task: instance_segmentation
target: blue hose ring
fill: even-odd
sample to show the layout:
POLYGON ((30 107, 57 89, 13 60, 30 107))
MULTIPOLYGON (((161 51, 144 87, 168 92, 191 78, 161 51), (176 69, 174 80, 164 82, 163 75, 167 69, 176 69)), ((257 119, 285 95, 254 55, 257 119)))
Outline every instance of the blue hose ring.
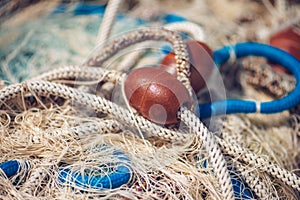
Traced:
POLYGON ((126 184, 130 181, 131 177, 131 171, 129 165, 129 159, 123 152, 115 150, 113 154, 116 157, 121 161, 117 162, 117 166, 114 172, 107 174, 104 176, 99 176, 83 175, 79 172, 74 172, 69 168, 63 167, 59 168, 58 172, 59 176, 59 181, 62 183, 74 184, 79 187, 84 188, 90 188, 99 190, 106 189, 114 189, 126 184))
POLYGON ((15 175, 16 175, 21 172, 25 167, 25 170, 27 170, 31 167, 30 166, 29 162, 25 162, 25 164, 23 167, 20 162, 16 160, 9 160, 11 161, 7 161, 0 164, 0 168, 4 173, 7 178, 9 178, 15 175))
POLYGON ((297 82, 294 90, 286 96, 280 99, 267 102, 258 102, 250 100, 232 100, 232 99, 216 101, 211 103, 207 103, 199 105, 200 118, 207 118, 207 117, 225 114, 240 113, 255 113, 255 112, 267 114, 276 113, 291 109, 296 106, 300 103, 300 61, 293 56, 286 52, 278 48, 269 45, 252 42, 246 42, 244 43, 239 43, 233 46, 225 46, 218 50, 214 51, 214 60, 217 66, 219 66, 223 64, 229 60, 232 54, 235 54, 235 58, 241 58, 247 56, 260 56, 280 65, 290 71, 294 75, 297 82))

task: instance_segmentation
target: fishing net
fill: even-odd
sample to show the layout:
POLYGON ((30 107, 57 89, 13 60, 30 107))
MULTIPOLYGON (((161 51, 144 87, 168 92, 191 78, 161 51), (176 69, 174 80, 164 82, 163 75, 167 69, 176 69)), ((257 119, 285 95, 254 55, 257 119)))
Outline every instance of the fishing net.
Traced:
MULTIPOLYGON (((16 6, 7 14, 0 27, 1 98, 0 125, 0 199, 224 199, 224 184, 220 183, 213 159, 205 147, 208 142, 195 134, 189 134, 194 128, 205 129, 199 125, 190 126, 194 119, 188 111, 183 110, 181 118, 192 121, 172 127, 161 127, 140 117, 134 110, 128 109, 126 100, 118 82, 127 70, 123 67, 132 65, 136 68, 157 65, 170 50, 167 42, 153 42, 130 47, 108 58, 103 67, 81 73, 76 67, 85 63, 105 47, 104 43, 96 47, 97 33, 104 16, 105 2, 74 2, 68 3, 41 1, 16 12, 16 6), (69 70, 71 76, 61 75, 68 78, 54 78, 45 72, 50 72, 55 69, 69 70), (8 176, 9 166, 15 166, 19 169, 12 176, 8 176), (121 178, 128 179, 127 183, 114 186, 115 182, 122 182, 121 178), (144 52, 136 60, 132 55, 138 51, 144 52), (94 177, 107 177, 107 181, 100 181, 94 177)), ((256 114, 237 114, 211 118, 203 122, 216 137, 216 142, 227 164, 235 199, 299 199, 300 134, 300 119, 298 109, 277 114, 268 115, 256 114)), ((137 29, 162 26, 175 18, 180 21, 182 16, 202 26, 208 43, 214 49, 225 44, 248 40, 267 42, 267 35, 283 27, 299 24, 299 3, 292 1, 259 2, 250 0, 244 2, 223 0, 217 3, 210 1, 156 1, 129 1, 121 5, 120 12, 116 17, 110 38, 106 40, 108 45, 115 39, 137 29)), ((226 92, 219 94, 210 90, 198 93, 196 103, 215 98, 239 98, 263 101, 281 97, 294 89, 295 81, 293 77, 272 71, 269 64, 253 58, 245 58, 222 66, 220 71, 226 92), (267 78, 260 75, 267 74, 267 78)), ((9 6, 6 0, 2 6, 9 6)))

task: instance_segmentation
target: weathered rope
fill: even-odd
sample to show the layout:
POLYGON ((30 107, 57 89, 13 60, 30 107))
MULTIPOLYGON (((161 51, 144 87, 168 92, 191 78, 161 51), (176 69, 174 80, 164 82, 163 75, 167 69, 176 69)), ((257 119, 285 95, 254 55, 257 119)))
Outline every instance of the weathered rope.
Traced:
POLYGON ((199 41, 205 41, 205 35, 203 29, 198 25, 194 23, 186 21, 182 22, 179 22, 171 23, 164 25, 164 27, 165 29, 177 32, 181 32, 189 34, 192 38, 193 39, 199 41))
POLYGON ((58 68, 42 74, 31 79, 34 80, 39 80, 52 81, 64 79, 69 80, 73 80, 73 78, 76 82, 76 78, 78 81, 85 80, 95 80, 95 81, 99 80, 103 81, 116 82, 120 79, 123 74, 122 72, 112 70, 108 70, 104 68, 89 67, 83 68, 85 67, 75 66, 65 66, 67 67, 58 68))
MULTIPOLYGON (((112 115, 124 123, 130 126, 137 125, 150 136, 155 136, 169 140, 183 141, 190 138, 190 135, 165 129, 146 120, 143 117, 130 115, 128 111, 105 99, 91 94, 84 93, 72 88, 57 84, 41 81, 29 81, 18 85, 7 86, 11 91, 1 91, 0 100, 4 103, 8 100, 17 96, 21 93, 25 93, 29 91, 37 94, 46 96, 50 95, 59 96, 67 99, 71 99, 77 102, 88 106, 98 111, 112 115)), ((91 59, 87 64, 91 65, 102 65, 106 60, 119 51, 133 44, 147 40, 165 40, 169 42, 173 45, 176 58, 179 79, 188 89, 190 88, 189 79, 189 74, 188 55, 184 44, 180 37, 171 31, 152 29, 146 29, 130 33, 120 38, 116 39, 101 50, 98 55, 91 59)), ((180 116, 182 119, 200 139, 209 155, 224 199, 233 199, 233 194, 232 185, 225 161, 219 147, 215 141, 214 137, 193 113, 186 109, 182 109, 180 116)), ((105 70, 96 70, 96 68, 88 67, 84 70, 74 67, 67 69, 62 69, 44 75, 38 78, 46 80, 67 79, 93 79, 98 80, 100 76, 102 80, 115 82, 119 80, 122 73, 105 70)), ((262 169, 299 191, 299 178, 295 175, 277 166, 275 171, 268 167, 262 169)), ((62 182, 69 181, 81 186, 91 186, 97 188, 103 185, 99 179, 95 180, 92 184, 88 183, 91 177, 84 177, 80 179, 79 175, 64 169, 60 171, 62 182)), ((243 157, 243 162, 247 162, 251 165, 255 166, 271 164, 264 160, 260 160, 260 157, 254 154, 249 157, 243 157), (252 159, 259 159, 256 162, 252 159)), ((218 142, 224 151, 233 157, 237 157, 238 153, 228 148, 239 146, 229 144, 225 145, 223 140, 218 139, 218 142)), ((117 188, 125 182, 119 181, 120 177, 113 174, 109 179, 113 179, 115 181, 106 180, 104 185, 110 188, 113 183, 116 182, 117 188)), ((103 126, 107 128, 100 131, 119 131, 113 123, 104 123, 103 126)), ((86 127, 85 131, 89 131, 100 130, 92 124, 86 127)), ((247 151, 240 147, 239 152, 245 153, 247 151)), ((75 129, 73 130, 82 133, 84 131, 75 129)), ((235 51, 235 55, 239 56, 235 51)))
POLYGON ((213 168, 217 178, 220 184, 219 186, 220 186, 223 196, 226 199, 234 199, 234 197, 231 180, 229 173, 227 169, 227 165, 222 153, 219 147, 214 138, 214 135, 207 129, 196 115, 189 110, 185 108, 182 108, 180 112, 180 116, 179 116, 188 126, 191 130, 193 132, 198 136, 203 143, 203 145, 205 149, 208 154, 213 168))
POLYGON ((116 133, 122 130, 123 125, 116 120, 111 119, 107 119, 99 122, 86 122, 77 126, 73 127, 72 130, 75 133, 80 136, 97 133, 105 134, 110 133, 116 133))
POLYGON ((106 114, 110 114, 117 118, 121 121, 125 123, 130 126, 135 126, 137 122, 141 129, 142 130, 152 135, 150 136, 156 136, 167 140, 184 141, 191 138, 190 135, 180 133, 176 134, 177 133, 168 129, 163 129, 162 127, 152 123, 144 118, 140 116, 132 116, 128 110, 123 108, 104 98, 91 94, 85 93, 75 89, 59 84, 43 81, 29 81, 22 83, 8 86, 0 91, 0 100, 1 104, 11 99, 16 97, 26 90, 26 89, 30 91, 39 95, 49 96, 50 94, 73 100, 84 105, 87 105, 99 112, 102 112, 106 114))
MULTIPOLYGON (((115 19, 117 16, 119 8, 122 2, 121 0, 110 0, 107 5, 105 11, 103 18, 103 19, 99 28, 98 31, 96 46, 97 48, 101 48, 105 46, 109 39, 115 20, 115 19)), ((113 86, 111 82, 107 82, 102 86, 107 90, 111 90, 111 89, 113 86)))
MULTIPOLYGON (((61 68, 55 69, 49 72, 47 72, 38 76, 34 77, 35 80, 45 80, 50 81, 58 79, 87 78, 85 79, 97 80, 101 77, 106 73, 113 74, 108 77, 114 78, 119 72, 121 75, 121 72, 110 70, 109 71, 103 68, 95 67, 90 67, 86 68, 78 66, 68 66, 61 68)), ((194 39, 200 41, 204 41, 205 37, 203 30, 200 26, 191 22, 178 22, 174 23, 166 24, 164 28, 171 31, 187 33, 194 39)), ((117 68, 120 70, 128 69, 130 67, 136 62, 144 52, 141 48, 140 50, 131 53, 125 57, 117 68)), ((143 42, 139 45, 146 47, 153 43, 149 42, 143 42)), ((110 79, 110 83, 115 81, 110 79)), ((102 80, 106 82, 106 79, 102 80)))
POLYGON ((118 12, 117 12, 122 2, 121 0, 110 0, 107 5, 106 8, 101 25, 98 32, 97 40, 97 44, 102 45, 108 40, 110 34, 116 17, 118 12))
POLYGON ((144 29, 139 29, 123 35, 121 37, 117 38, 98 51, 97 55, 87 61, 84 65, 91 66, 103 66, 104 62, 112 56, 118 52, 132 45, 142 42, 150 40, 161 41, 166 41, 171 43, 174 49, 176 64, 177 74, 178 80, 182 82, 185 87, 189 90, 190 94, 192 94, 192 89, 190 84, 189 75, 190 77, 189 65, 188 61, 189 61, 188 53, 185 44, 182 39, 180 35, 179 35, 174 32, 167 30, 163 28, 159 29, 155 28, 142 28, 144 29))
MULTIPOLYGON (((274 199, 271 192, 270 186, 268 186, 262 178, 261 178, 257 169, 247 169, 242 163, 232 159, 232 163, 234 166, 239 172, 243 177, 251 189, 259 199, 274 199)), ((223 140, 228 142, 229 143, 234 145, 243 146, 243 143, 241 134, 232 133, 233 130, 224 130, 223 128, 222 137, 223 135, 223 140)))
POLYGON ((248 184, 251 189, 259 199, 276 199, 271 192, 270 188, 261 177, 260 177, 258 172, 256 171, 258 170, 249 170, 244 167, 241 163, 236 163, 236 165, 235 165, 240 172, 243 177, 248 184))
POLYGON ((270 65, 266 63, 264 63, 257 61, 253 61, 253 59, 250 60, 244 59, 241 64, 243 68, 246 72, 246 79, 248 83, 256 87, 258 87, 265 90, 273 95, 278 98, 282 97, 283 96, 292 91, 295 87, 296 82, 294 77, 281 73, 279 73, 272 69, 270 65))
MULTIPOLYGON (((168 30, 180 33, 186 33, 193 38, 192 39, 199 41, 204 41, 205 39, 205 35, 203 29, 198 25, 194 23, 186 21, 182 21, 184 22, 176 22, 163 25, 164 28, 168 30)), ((139 45, 134 48, 138 51, 136 51, 132 52, 124 57, 124 58, 120 64, 121 65, 116 68, 119 70, 127 70, 133 66, 140 58, 145 52, 144 48, 151 47, 152 43, 151 41, 147 41, 147 42, 140 43, 139 45)))
POLYGON ((287 170, 282 168, 275 164, 269 161, 268 161, 263 157, 255 154, 249 151, 244 149, 240 146, 231 144, 219 138, 217 138, 217 140, 223 151, 223 152, 233 156, 237 158, 237 159, 249 164, 257 169, 264 171, 277 178, 281 180, 286 184, 299 191, 300 191, 300 178, 296 174, 292 173, 287 170))
MULTIPOLYGON (((52 94, 56 96, 60 96, 69 99, 76 99, 77 102, 87 105, 98 111, 111 115, 121 121, 113 120, 105 120, 98 123, 85 123, 81 126, 72 128, 72 131, 79 135, 98 132, 99 133, 113 133, 118 132, 123 129, 125 125, 132 126, 132 120, 136 126, 136 121, 139 121, 138 126, 144 125, 143 130, 149 136, 154 136, 162 137, 166 134, 174 137, 168 137, 163 139, 183 141, 191 138, 189 134, 182 133, 165 129, 145 120, 144 122, 142 117, 129 115, 125 116, 129 112, 125 109, 120 112, 121 107, 113 104, 106 106, 110 102, 103 98, 100 100, 92 95, 87 94, 74 89, 70 91, 67 86, 62 87, 58 84, 54 84, 46 82, 39 82, 39 79, 50 81, 63 80, 88 80, 116 82, 121 78, 123 74, 116 71, 98 69, 90 67, 72 67, 61 69, 48 73, 36 78, 37 81, 31 81, 17 85, 7 86, 13 91, 5 91, 3 95, 0 90, 0 104, 4 106, 7 101, 20 95, 27 94, 31 92, 40 95, 48 96, 52 94), (84 96, 89 96, 80 102, 78 99, 84 96), (73 97, 79 95, 77 99, 73 97), (119 118, 120 114, 124 117, 119 118), (163 134, 159 136, 158 132, 163 134), (101 106, 98 102, 102 102, 101 106)), ((232 199, 232 187, 228 180, 228 173, 225 161, 218 145, 215 140, 214 136, 201 122, 191 111, 183 108, 179 115, 186 124, 190 126, 190 131, 197 134, 211 158, 214 168, 215 173, 219 181, 221 189, 224 199, 232 199)), ((98 179, 93 179, 92 184, 90 182, 92 177, 84 177, 71 171, 60 168, 60 177, 62 182, 74 183, 80 186, 88 187, 92 186, 97 188, 102 187, 112 188, 112 183, 117 183, 116 188, 124 183, 118 175, 112 173, 113 181, 109 178, 104 184, 98 179)), ((188 81, 189 71, 188 65, 183 71, 178 64, 179 79, 189 88, 190 86, 188 81)), ((289 171, 283 171, 281 176, 275 173, 272 174, 272 170, 268 169, 264 171, 282 180, 294 178, 296 184, 300 182, 295 179, 299 177, 291 175, 287 175, 289 171)), ((254 191, 262 196, 267 193, 267 187, 263 184, 253 184, 254 191)), ((42 178, 41 173, 45 172, 42 170, 34 170, 28 180, 28 184, 42 178)), ((112 14, 108 23, 103 22, 107 27, 104 35, 108 38, 115 16, 112 14)), ((253 157, 247 157, 240 159, 244 163, 250 163, 251 166, 261 165, 262 162, 250 162, 253 157)), ((252 183, 253 174, 245 173, 245 179, 252 183)), ((240 155, 233 151, 228 150, 230 156, 238 159, 240 155)), ((229 147, 225 147, 221 145, 223 151, 227 148, 234 148, 239 145, 227 143, 229 147)), ((260 109, 261 105, 256 102, 256 111, 260 109)), ((114 8, 115 12, 111 11, 111 13, 116 13, 118 5, 116 3, 114 8)), ((244 153, 249 151, 242 148, 239 150, 244 153)), ((217 138, 218 143, 224 140, 217 138)), ((126 168, 126 176, 130 176, 126 168)), ((236 55, 232 50, 230 55, 236 55)), ((17 166, 18 164, 14 162, 12 166, 17 166)), ((110 2, 119 2, 117 1, 111 0, 110 2)), ((279 170, 282 168, 278 167, 275 169, 279 170)), ((265 163, 269 162, 266 158, 265 163)), ((28 193, 32 192, 28 189, 28 193)), ((197 35, 194 38, 196 39, 197 35)))

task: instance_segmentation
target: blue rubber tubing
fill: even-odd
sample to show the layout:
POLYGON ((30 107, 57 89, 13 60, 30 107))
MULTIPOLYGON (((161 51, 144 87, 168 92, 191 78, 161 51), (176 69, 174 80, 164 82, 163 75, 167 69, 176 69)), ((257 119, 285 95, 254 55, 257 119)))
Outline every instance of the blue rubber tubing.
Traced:
POLYGON ((259 112, 257 109, 257 102, 249 100, 226 100, 216 101, 211 103, 207 103, 199 105, 200 118, 207 118, 207 117, 225 114, 240 113, 253 113, 258 112, 266 114, 276 113, 291 109, 296 106, 300 103, 300 61, 295 58, 295 57, 284 51, 275 47, 269 45, 252 42, 247 42, 243 43, 239 43, 233 46, 225 46, 218 50, 214 51, 214 60, 217 66, 219 66, 223 64, 229 60, 232 53, 234 53, 237 58, 241 58, 247 56, 258 56, 263 57, 272 62, 280 65, 290 71, 294 76, 297 82, 294 90, 286 96, 280 99, 267 102, 261 102, 259 112))
POLYGON ((130 181, 131 177, 131 171, 129 165, 129 158, 122 152, 118 151, 114 151, 113 155, 119 159, 121 161, 116 163, 117 165, 116 169, 112 173, 108 174, 105 174, 105 176, 101 176, 83 175, 79 172, 72 172, 71 169, 67 168, 61 168, 58 170, 59 174, 59 181, 62 183, 74 184, 79 187, 86 188, 90 188, 99 190, 106 189, 114 189, 126 184, 130 181))
MULTIPOLYGON (((16 175, 22 171, 22 166, 19 161, 15 160, 9 160, 11 161, 7 161, 0 164, 0 169, 3 171, 7 178, 9 178, 15 175, 16 175)), ((29 169, 29 163, 25 162, 25 169, 29 169)))

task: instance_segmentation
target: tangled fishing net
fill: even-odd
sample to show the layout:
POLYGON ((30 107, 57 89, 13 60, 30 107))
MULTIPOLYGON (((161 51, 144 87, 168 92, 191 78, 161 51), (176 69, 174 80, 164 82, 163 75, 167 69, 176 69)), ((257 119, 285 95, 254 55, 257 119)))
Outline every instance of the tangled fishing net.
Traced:
MULTIPOLYGON (((299 21, 289 19, 299 19, 299 4, 292 1, 290 6, 279 0, 273 6, 268 0, 261 4, 254 1, 248 1, 242 5, 237 1, 221 1, 220 5, 207 1, 190 1, 184 10, 185 1, 178 1, 176 4, 158 1, 130 1, 123 5, 122 10, 133 7, 133 11, 117 15, 112 30, 108 30, 106 37, 112 32, 110 39, 97 35, 101 22, 104 16, 105 5, 77 3, 65 4, 42 2, 32 5, 49 13, 24 22, 21 22, 27 12, 20 12, 2 21, 0 35, 1 85, 0 96, 1 102, 0 119, 0 199, 223 199, 234 192, 235 199, 300 199, 300 193, 300 147, 300 118, 298 110, 269 115, 255 114, 235 114, 212 118, 205 122, 216 139, 209 141, 210 132, 191 115, 189 111, 183 109, 181 114, 182 122, 179 127, 167 127, 158 125, 145 119, 128 107, 121 86, 125 71, 147 65, 157 65, 168 50, 167 42, 153 42, 122 49, 116 54, 103 52, 108 45, 115 47, 113 42, 134 30, 152 26, 162 26, 169 21, 170 16, 181 18, 175 14, 165 17, 166 11, 180 14, 203 27, 207 43, 216 48, 220 45, 248 40, 266 42, 265 35, 277 30, 280 26, 299 25, 299 21), (86 70, 81 71, 80 66, 89 62, 99 51, 109 55, 100 62, 102 68, 90 67, 86 70), (214 152, 210 154, 204 145, 217 143, 223 158, 217 158, 221 166, 215 166, 213 153, 217 154, 217 150, 211 147, 214 152), (18 172, 9 176, 1 166, 18 163, 18 172), (125 173, 128 182, 114 186, 114 181, 123 182, 112 175, 125 173), (226 167, 232 183, 229 191, 225 172, 219 170, 226 167), (231 5, 232 12, 219 12, 222 6, 231 5), (99 183, 91 177, 108 177, 108 181, 99 183), (198 130, 205 132, 209 136, 193 134, 198 130), (254 28, 262 28, 256 35, 252 32, 254 28), (269 11, 268 15, 262 12, 266 6, 269 11), (144 52, 135 58, 135 52, 144 52), (226 160, 227 166, 223 166, 222 159, 226 160), (149 6, 153 9, 143 12, 149 6), (96 41, 101 41, 96 49, 96 41), (87 177, 88 181, 78 181, 87 177), (229 22, 225 27, 224 21, 229 22), (219 180, 220 174, 224 179, 219 180)), ((225 95, 229 97, 251 99, 259 101, 282 97, 294 89, 295 81, 292 76, 281 76, 271 70, 269 66, 252 67, 258 60, 248 58, 222 66, 221 73, 227 90, 225 95), (259 77, 260 70, 269 72, 267 78, 259 77)), ((197 95, 199 103, 207 100, 209 90, 197 95)), ((160 37, 154 30, 153 37, 160 37)), ((173 33, 165 31, 164 36, 173 33)), ((150 30, 145 37, 152 35, 150 30)))

